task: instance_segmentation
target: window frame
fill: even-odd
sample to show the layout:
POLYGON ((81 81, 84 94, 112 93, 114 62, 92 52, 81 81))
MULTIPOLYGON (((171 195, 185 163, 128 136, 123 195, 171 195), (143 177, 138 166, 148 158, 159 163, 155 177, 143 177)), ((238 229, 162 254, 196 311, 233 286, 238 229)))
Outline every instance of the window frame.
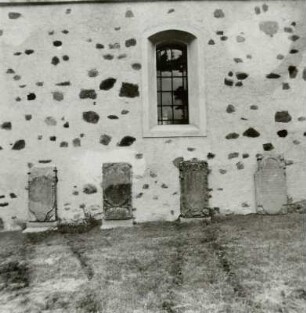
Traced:
POLYGON ((202 53, 203 47, 200 36, 198 35, 199 31, 192 30, 179 27, 160 27, 145 33, 143 43, 143 56, 144 60, 142 73, 143 117, 143 137, 199 137, 206 136, 206 120, 205 95, 203 59, 202 53), (187 46, 188 86, 188 100, 189 124, 180 124, 158 125, 157 99, 156 50, 157 45, 174 42, 180 43, 187 46))

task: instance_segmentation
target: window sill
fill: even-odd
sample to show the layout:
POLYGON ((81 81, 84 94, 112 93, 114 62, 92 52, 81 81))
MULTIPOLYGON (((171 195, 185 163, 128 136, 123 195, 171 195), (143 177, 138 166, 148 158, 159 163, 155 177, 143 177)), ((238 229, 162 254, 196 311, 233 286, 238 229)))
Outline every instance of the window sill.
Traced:
POLYGON ((143 135, 144 138, 149 138, 156 137, 154 138, 165 137, 205 137, 203 130, 194 125, 156 125, 150 129, 145 131, 143 135))

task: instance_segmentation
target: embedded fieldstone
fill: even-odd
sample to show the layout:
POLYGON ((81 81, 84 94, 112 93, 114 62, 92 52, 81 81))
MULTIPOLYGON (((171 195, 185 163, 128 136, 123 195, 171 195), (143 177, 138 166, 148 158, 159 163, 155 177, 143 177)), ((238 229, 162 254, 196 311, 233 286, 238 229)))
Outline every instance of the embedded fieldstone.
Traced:
POLYGON ((136 43, 136 39, 132 38, 130 39, 129 39, 125 41, 125 46, 128 47, 135 46, 137 42, 136 43))
POLYGON ((91 77, 97 77, 99 73, 98 70, 94 69, 92 69, 88 71, 88 76, 91 77))
POLYGON ((224 80, 224 84, 228 86, 233 86, 234 83, 232 79, 225 78, 224 80))
POLYGON ((125 115, 129 113, 129 111, 128 110, 124 110, 124 108, 121 112, 122 115, 125 115))
POLYGON ((287 112, 289 111, 278 111, 277 113, 276 111, 275 118, 275 122, 279 122, 286 123, 290 122, 292 119, 291 115, 287 112))
POLYGON ((257 14, 257 15, 261 13, 261 11, 260 7, 256 6, 254 9, 256 14, 257 14))
POLYGON ((212 39, 211 38, 208 42, 208 45, 215 45, 215 41, 212 39))
POLYGON ((272 21, 263 21, 265 22, 261 22, 259 25, 260 30, 266 34, 272 37, 278 32, 279 28, 278 22, 272 21))
POLYGON ((120 44, 119 43, 115 43, 113 44, 109 44, 109 49, 120 49, 120 44))
POLYGON ((97 192, 97 189, 95 185, 91 184, 88 184, 84 185, 83 189, 83 193, 88 194, 93 194, 97 192))
POLYGON ((92 111, 86 111, 88 112, 83 112, 83 120, 89 123, 93 123, 94 124, 98 123, 98 122, 100 118, 100 117, 96 112, 92 111))
POLYGON ((60 59, 56 56, 54 56, 51 61, 51 64, 55 66, 59 64, 60 63, 60 59))
POLYGON ((299 116, 297 120, 300 121, 306 121, 306 117, 302 116, 300 118, 299 116))
POLYGON ((111 60, 115 57, 111 54, 106 54, 102 56, 104 57, 103 58, 106 60, 111 60))
POLYGON ((50 136, 49 139, 51 141, 56 141, 56 136, 50 136))
POLYGON ((54 95, 53 96, 53 99, 56 101, 62 101, 64 98, 64 94, 62 92, 56 91, 51 93, 54 95))
POLYGON ((131 98, 138 97, 139 95, 138 85, 136 84, 127 83, 123 82, 120 91, 119 96, 122 97, 126 97, 131 98))
POLYGON ((57 125, 57 122, 55 118, 50 116, 49 116, 45 118, 45 123, 49 126, 53 126, 57 125))
POLYGON ((27 96, 27 100, 30 101, 32 101, 36 99, 36 97, 35 93, 29 93, 27 96))
POLYGON ((161 185, 161 188, 166 189, 169 187, 164 183, 161 185))
POLYGON ((243 60, 240 58, 234 58, 234 61, 237 63, 243 63, 243 60))
POLYGON ((237 79, 241 80, 245 80, 249 75, 247 73, 241 72, 237 72, 236 75, 237 79))
POLYGON ((60 143, 60 147, 63 148, 69 147, 68 146, 68 142, 64 141, 60 143))
POLYGON ((296 78, 296 77, 298 73, 298 69, 296 68, 297 67, 292 65, 288 67, 289 77, 293 79, 296 78))
POLYGON ((109 115, 108 118, 112 120, 118 119, 120 118, 116 115, 109 115))
POLYGON ((96 99, 97 97, 96 91, 93 89, 82 89, 79 94, 80 99, 96 99))
POLYGON ((243 136, 254 138, 259 137, 260 135, 260 133, 256 130, 254 128, 250 128, 246 130, 243 134, 243 136))
POLYGON ((100 136, 99 142, 104 145, 108 145, 111 141, 112 138, 110 138, 112 137, 106 134, 104 134, 100 136))
POLYGON ((137 199, 141 198, 143 195, 142 191, 140 194, 139 192, 136 196, 137 199))
POLYGON ((243 36, 239 35, 237 36, 236 37, 236 41, 239 43, 241 43, 245 41, 246 40, 243 36))
POLYGON ((65 81, 63 82, 61 82, 54 85, 58 86, 70 86, 71 85, 70 81, 65 81))
POLYGON ((69 56, 67 55, 65 55, 61 58, 65 61, 68 61, 69 60, 69 56))
POLYGON ((249 154, 247 153, 243 153, 242 157, 244 158, 244 159, 249 157, 249 154))
POLYGON ((228 159, 231 159, 236 158, 240 155, 239 154, 238 152, 232 152, 234 153, 229 153, 228 155, 228 159))
POLYGON ((116 79, 114 78, 108 78, 104 80, 100 83, 99 89, 100 87, 100 90, 110 90, 115 85, 116 81, 116 79))
POLYGON ((195 148, 191 147, 187 147, 187 151, 188 151, 192 152, 196 150, 195 148))
POLYGON ((96 44, 96 49, 104 49, 104 45, 99 43, 96 44))
POLYGON ((288 131, 284 129, 277 132, 277 133, 279 137, 284 138, 287 136, 288 132, 288 131))
POLYGON ((127 10, 125 14, 126 19, 127 18, 131 18, 135 16, 134 15, 132 11, 133 10, 127 10))
POLYGON ((240 170, 244 169, 244 165, 243 162, 240 161, 236 163, 236 166, 238 170, 240 170))
POLYGON ((11 122, 3 122, 1 126, 1 128, 7 130, 11 130, 12 129, 12 125, 11 122))
POLYGON ((9 12, 8 15, 9 19, 17 19, 21 17, 22 16, 21 13, 15 12, 9 12))
POLYGON ((227 134, 225 138, 228 139, 237 139, 239 136, 240 135, 234 132, 233 133, 229 133, 228 136, 227 134))
POLYGON ((299 52, 299 50, 295 49, 291 49, 289 53, 291 54, 295 54, 299 52))
POLYGON ((141 64, 139 63, 134 63, 130 66, 135 70, 140 70, 141 68, 141 64))
POLYGON ((0 218, 0 230, 3 230, 4 228, 4 223, 2 218, 0 218))
POLYGON ((53 42, 53 45, 56 47, 61 47, 62 46, 62 42, 58 40, 57 40, 53 42))
POLYGON ((221 41, 225 41, 229 38, 226 36, 222 36, 220 37, 221 41))
POLYGON ((21 139, 22 140, 17 140, 14 144, 12 148, 12 150, 21 150, 25 148, 25 140, 21 139))
POLYGON ((50 162, 53 160, 48 159, 46 160, 39 160, 38 162, 42 164, 52 163, 50 162))
POLYGON ((178 168, 180 163, 180 162, 184 161, 184 158, 182 157, 179 157, 175 158, 172 162, 174 166, 178 168))
POLYGON ((4 203, 0 203, 0 207, 5 207, 9 205, 9 203, 7 202, 2 202, 4 203))
POLYGON ((118 144, 118 146, 124 147, 122 146, 128 146, 132 145, 135 141, 136 139, 134 137, 130 136, 125 136, 125 138, 124 136, 118 144))
POLYGON ((142 159, 143 158, 143 154, 141 153, 137 153, 135 156, 136 159, 142 159))
POLYGON ((209 159, 213 159, 215 156, 216 155, 210 152, 207 154, 207 158, 209 159))
POLYGON ((80 147, 81 145, 81 140, 78 138, 74 138, 72 142, 74 147, 80 147))
POLYGON ((266 74, 266 78, 271 79, 277 79, 281 77, 281 75, 275 73, 271 73, 267 75, 266 74))
POLYGON ((0 30, 0 36, 4 35, 3 34, 3 30, 1 28, 0 30))
POLYGON ((217 18, 224 18, 225 15, 222 9, 216 9, 214 12, 214 17, 217 18))
POLYGON ((290 40, 294 42, 298 40, 300 37, 297 35, 292 35, 288 37, 289 39, 290 40))
POLYGON ((68 121, 64 123, 63 126, 65 128, 69 128, 69 122, 68 121))
POLYGON ((244 86, 242 85, 244 84, 240 81, 239 81, 234 85, 238 87, 244 86))
POLYGON ((149 184, 144 184, 142 187, 142 189, 146 190, 149 189, 149 184))
POLYGON ((251 105, 250 108, 252 110, 258 110, 258 106, 256 105, 251 105))
POLYGON ((127 54, 125 53, 119 55, 118 54, 117 59, 122 59, 127 57, 127 54))
POLYGON ((270 151, 274 149, 274 145, 273 147, 272 143, 266 143, 262 145, 264 146, 263 147, 264 151, 270 151))
POLYGON ((25 116, 25 120, 28 121, 32 119, 32 115, 30 114, 26 114, 25 116))
POLYGON ((30 55, 34 53, 34 50, 32 49, 27 49, 24 51, 26 55, 30 55))
POLYGON ((290 87, 289 83, 282 83, 282 89, 285 90, 289 90, 290 88, 290 87))
POLYGON ((226 109, 227 114, 228 113, 232 113, 235 112, 235 107, 231 104, 229 104, 226 109))
POLYGON ((305 80, 306 82, 306 68, 304 68, 302 76, 304 81, 305 80))

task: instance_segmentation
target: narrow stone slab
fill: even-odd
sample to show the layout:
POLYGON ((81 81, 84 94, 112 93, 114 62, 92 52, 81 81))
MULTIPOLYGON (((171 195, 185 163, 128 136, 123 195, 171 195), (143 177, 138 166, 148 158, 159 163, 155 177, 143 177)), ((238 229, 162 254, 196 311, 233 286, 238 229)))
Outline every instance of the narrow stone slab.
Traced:
POLYGON ((179 163, 180 176, 181 196, 181 201, 180 205, 181 211, 181 217, 186 218, 192 218, 207 217, 209 214, 209 203, 208 180, 208 164, 204 161, 193 160, 191 161, 183 161, 179 163))
POLYGON ((28 222, 26 226, 27 226, 25 230, 23 230, 23 233, 34 233, 48 231, 53 230, 57 230, 57 222, 28 222))
POLYGON ((211 217, 192 218, 186 218, 180 217, 179 220, 180 223, 198 223, 209 224, 211 221, 211 217))
POLYGON ((100 227, 102 230, 107 229, 111 229, 119 227, 132 227, 134 224, 132 219, 128 219, 130 220, 103 220, 101 227, 100 227))
POLYGON ((265 214, 283 214, 287 213, 287 193, 286 180, 285 165, 283 160, 280 156, 272 155, 268 155, 258 160, 258 168, 255 174, 255 182, 256 204, 256 208, 258 213, 265 214))
POLYGON ((103 200, 104 220, 124 220, 132 218, 132 166, 127 163, 104 163, 103 166, 103 181, 102 185, 103 189, 103 200))
POLYGON ((55 167, 35 167, 37 168, 32 168, 29 174, 28 183, 29 201, 28 205, 29 213, 29 222, 52 222, 57 220, 56 188, 57 180, 57 171, 55 167))

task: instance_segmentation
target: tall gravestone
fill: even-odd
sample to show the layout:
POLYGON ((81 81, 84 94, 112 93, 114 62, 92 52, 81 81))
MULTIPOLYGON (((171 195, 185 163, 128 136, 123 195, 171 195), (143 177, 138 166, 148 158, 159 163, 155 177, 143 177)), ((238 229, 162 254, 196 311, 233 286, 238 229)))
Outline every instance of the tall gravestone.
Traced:
POLYGON ((209 200, 208 179, 208 175, 209 171, 207 162, 195 160, 189 161, 183 161, 179 163, 180 178, 181 196, 181 217, 185 218, 189 218, 206 217, 209 213, 209 200))
POLYGON ((103 198, 104 220, 124 220, 132 218, 132 168, 130 164, 126 163, 103 163, 103 198))
POLYGON ((256 204, 256 208, 258 213, 267 214, 283 214, 287 213, 287 198, 286 177, 284 160, 280 156, 272 155, 268 155, 262 157, 257 160, 258 164, 258 168, 255 174, 255 182, 256 204))
POLYGON ((33 167, 29 173, 28 180, 28 186, 29 200, 28 204, 29 214, 29 222, 55 222, 57 219, 57 194, 56 190, 57 180, 57 171, 55 167, 48 167, 38 168, 33 167))

